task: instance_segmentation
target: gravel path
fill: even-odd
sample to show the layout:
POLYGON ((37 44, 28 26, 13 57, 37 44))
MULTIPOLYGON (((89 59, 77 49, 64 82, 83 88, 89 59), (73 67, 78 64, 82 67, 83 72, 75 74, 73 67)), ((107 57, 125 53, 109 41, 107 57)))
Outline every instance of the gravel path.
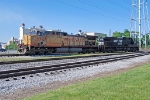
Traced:
POLYGON ((16 100, 33 95, 34 94, 44 92, 50 89, 58 88, 62 86, 74 83, 76 83, 75 80, 77 81, 83 79, 87 79, 85 78, 91 77, 98 74, 106 72, 112 72, 121 69, 129 68, 136 64, 140 64, 145 62, 149 60, 150 59, 150 55, 145 55, 147 56, 138 57, 136 58, 119 61, 106 64, 101 64, 97 66, 88 67, 81 70, 75 68, 67 71, 56 74, 50 75, 45 75, 44 73, 40 73, 38 76, 34 75, 34 77, 26 77, 26 79, 12 80, 7 82, 4 80, 0 80, 0 100, 10 100, 16 100))

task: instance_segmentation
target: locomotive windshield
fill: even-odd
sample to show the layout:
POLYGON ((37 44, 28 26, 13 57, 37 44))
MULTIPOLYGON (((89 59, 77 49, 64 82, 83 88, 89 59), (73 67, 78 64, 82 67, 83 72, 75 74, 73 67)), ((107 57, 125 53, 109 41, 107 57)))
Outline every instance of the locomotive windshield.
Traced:
POLYGON ((103 37, 99 37, 99 42, 104 42, 104 38, 103 37))
POLYGON ((100 37, 99 42, 104 42, 104 40, 105 39, 101 38, 100 37))

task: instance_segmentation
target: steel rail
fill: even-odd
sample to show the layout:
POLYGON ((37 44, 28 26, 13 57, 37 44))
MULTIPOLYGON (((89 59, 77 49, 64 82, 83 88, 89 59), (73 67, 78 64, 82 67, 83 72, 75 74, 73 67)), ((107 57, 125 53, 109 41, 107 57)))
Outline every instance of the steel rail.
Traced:
POLYGON ((51 65, 36 67, 29 68, 23 69, 10 70, 6 71, 0 71, 0 79, 3 79, 12 77, 16 77, 26 75, 40 73, 44 72, 53 71, 65 69, 78 67, 85 66, 93 65, 103 63, 105 63, 117 61, 125 59, 133 58, 141 56, 143 56, 146 54, 137 54, 135 55, 131 55, 116 57, 102 59, 98 59, 94 60, 78 62, 68 63, 63 63, 55 65, 51 65))
MULTIPOLYGON (((113 54, 115 53, 111 54, 99 54, 95 55, 97 54, 85 56, 68 56, 64 57, 66 56, 62 57, 51 58, 43 59, 39 59, 27 60, 13 61, 8 61, 0 62, 0 65, 9 64, 22 63, 36 62, 43 61, 49 61, 56 60, 69 59, 82 58, 92 57, 105 56, 117 55, 121 55, 132 54, 136 54, 138 53, 137 52, 135 53, 117 53, 113 54)), ((142 52, 138 52, 139 53, 140 53, 142 52)), ((143 54, 143 51, 142 53, 143 54)))

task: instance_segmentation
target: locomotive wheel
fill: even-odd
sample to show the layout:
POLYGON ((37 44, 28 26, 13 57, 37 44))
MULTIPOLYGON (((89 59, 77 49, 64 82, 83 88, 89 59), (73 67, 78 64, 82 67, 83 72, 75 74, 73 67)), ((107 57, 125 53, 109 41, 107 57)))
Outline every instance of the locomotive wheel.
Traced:
POLYGON ((54 53, 56 52, 56 48, 51 49, 53 54, 54 53))
POLYGON ((22 52, 23 54, 27 54, 27 50, 25 49, 23 49, 22 52))
POLYGON ((29 53, 31 55, 35 55, 35 49, 31 49, 29 53))
POLYGON ((108 53, 109 53, 109 51, 105 51, 108 53))
POLYGON ((36 52, 32 51, 31 50, 30 55, 35 55, 35 53, 36 52))
POLYGON ((51 54, 52 53, 52 49, 49 49, 48 54, 51 54))
POLYGON ((42 48, 39 53, 41 54, 39 55, 44 55, 44 50, 42 48))
POLYGON ((48 53, 48 51, 44 51, 44 55, 47 55, 48 53))
POLYGON ((84 54, 87 52, 84 50, 81 52, 84 54))
POLYGON ((91 53, 91 50, 88 50, 88 53, 91 53))
POLYGON ((39 55, 40 54, 38 50, 37 52, 36 50, 35 55, 39 55))

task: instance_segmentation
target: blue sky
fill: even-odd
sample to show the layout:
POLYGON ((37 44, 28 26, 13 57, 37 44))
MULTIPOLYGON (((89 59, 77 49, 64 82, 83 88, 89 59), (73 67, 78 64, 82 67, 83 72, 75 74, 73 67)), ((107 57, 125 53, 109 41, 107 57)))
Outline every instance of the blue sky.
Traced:
MULTIPOLYGON (((130 29, 130 21, 131 11, 132 5, 131 7, 132 0, 0 0, 0 42, 7 42, 12 37, 20 38, 19 37, 19 27, 23 24, 21 23, 25 23, 25 27, 28 28, 34 26, 38 27, 41 25, 46 29, 60 29, 69 33, 71 33, 75 34, 80 30, 81 30, 85 32, 99 32, 109 34, 109 30, 111 29, 111 32, 118 31, 123 32, 125 28, 126 29, 130 29)), ((148 1, 148 4, 150 4, 150 1, 148 1)))

